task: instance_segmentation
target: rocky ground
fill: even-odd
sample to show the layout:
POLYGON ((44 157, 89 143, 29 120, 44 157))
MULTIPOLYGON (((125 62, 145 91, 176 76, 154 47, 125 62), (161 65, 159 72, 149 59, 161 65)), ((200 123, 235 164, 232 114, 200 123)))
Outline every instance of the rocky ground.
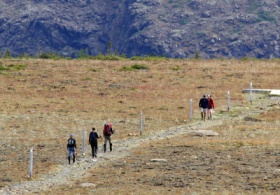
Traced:
POLYGON ((121 141, 113 139, 114 147, 112 152, 103 153, 99 150, 98 159, 94 162, 90 157, 89 146, 85 156, 79 155, 78 161, 74 164, 68 165, 66 158, 60 158, 60 165, 45 173, 20 183, 10 183, 5 187, 1 188, 0 194, 94 194, 203 194, 210 192, 214 194, 280 194, 280 171, 279 116, 280 112, 279 99, 261 95, 257 103, 241 107, 237 106, 230 111, 216 111, 213 120, 202 121, 196 117, 191 123, 175 127, 152 134, 132 137, 121 141))

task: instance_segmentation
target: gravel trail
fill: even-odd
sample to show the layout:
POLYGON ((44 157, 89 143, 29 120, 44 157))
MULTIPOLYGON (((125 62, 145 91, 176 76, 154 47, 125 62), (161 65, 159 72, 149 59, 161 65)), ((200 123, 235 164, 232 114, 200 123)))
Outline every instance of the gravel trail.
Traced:
MULTIPOLYGON (((211 130, 212 127, 225 123, 229 120, 239 120, 253 113, 266 111, 262 109, 252 110, 249 109, 240 116, 233 117, 229 117, 225 111, 223 114, 218 114, 214 116, 214 120, 209 120, 205 121, 195 120, 193 122, 183 125, 170 128, 166 130, 159 131, 152 135, 146 135, 131 137, 130 139, 119 141, 112 138, 113 146, 113 151, 105 153, 99 152, 97 161, 93 161, 90 156, 90 146, 87 146, 87 152, 86 156, 78 158, 75 164, 68 165, 66 158, 64 164, 57 166, 56 170, 50 173, 46 174, 35 180, 31 180, 20 183, 13 184, 12 186, 8 186, 1 189, 0 193, 4 195, 23 194, 27 194, 38 193, 46 190, 51 187, 58 186, 66 184, 70 185, 75 183, 76 180, 83 177, 87 174, 89 169, 99 166, 105 163, 109 163, 118 159, 125 157, 130 154, 131 149, 138 147, 142 143, 147 143, 153 140, 165 139, 169 137, 173 137, 195 130, 211 130)), ((99 145, 102 145, 102 142, 99 142, 99 145)), ((266 106, 266 110, 271 108, 267 107, 266 106)))

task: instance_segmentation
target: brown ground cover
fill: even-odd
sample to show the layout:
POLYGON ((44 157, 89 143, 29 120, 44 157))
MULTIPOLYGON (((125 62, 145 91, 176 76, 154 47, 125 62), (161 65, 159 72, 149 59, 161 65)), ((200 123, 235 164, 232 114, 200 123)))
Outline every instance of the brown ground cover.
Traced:
POLYGON ((217 137, 192 137, 188 135, 147 143, 136 149, 128 156, 112 163, 112 168, 99 167, 92 169, 91 177, 86 177, 76 182, 76 186, 65 185, 54 188, 56 193, 65 193, 69 190, 74 193, 117 193, 121 194, 166 193, 175 194, 211 191, 215 193, 251 194, 262 193, 272 194, 279 192, 279 118, 278 98, 272 99, 265 95, 256 95, 251 105, 248 94, 241 93, 243 88, 248 88, 251 81, 255 88, 279 88, 280 61, 276 60, 253 61, 221 60, 207 60, 121 61, 73 60, 5 60, 1 59, 2 66, 10 68, 1 71, 0 77, 1 81, 0 88, 2 92, 0 98, 1 108, 0 129, 2 137, 0 159, 0 187, 8 186, 18 182, 28 181, 29 149, 34 146, 34 176, 31 180, 35 180, 45 173, 56 171, 57 165, 66 164, 66 141, 70 133, 74 133, 80 148, 82 130, 89 132, 92 127, 96 127, 99 133, 105 121, 112 122, 116 131, 113 140, 123 140, 134 139, 127 134, 139 134, 139 113, 143 112, 144 135, 183 124, 201 123, 197 104, 203 93, 211 93, 216 103, 215 116, 238 118, 246 111, 255 111, 248 117, 217 125, 214 130, 222 135, 217 137), (189 101, 193 98, 194 114, 193 122, 189 122, 189 101), (231 92, 231 111, 227 112, 227 90, 231 92), (84 182, 96 183, 96 188, 84 188, 79 185, 84 182), (165 158, 168 163, 154 163, 149 161, 153 158, 165 158), (136 65, 146 66, 147 70, 126 70, 136 65), (104 184, 105 180, 111 185, 104 184))

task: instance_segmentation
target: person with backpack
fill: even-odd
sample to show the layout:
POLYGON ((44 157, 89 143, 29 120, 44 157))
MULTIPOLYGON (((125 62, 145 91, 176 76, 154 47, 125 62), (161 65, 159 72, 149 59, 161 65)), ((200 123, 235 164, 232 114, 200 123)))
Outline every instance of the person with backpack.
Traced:
POLYGON ((92 158, 95 158, 93 157, 97 158, 98 142, 97 138, 98 139, 102 137, 97 135, 99 134, 94 130, 96 130, 93 126, 92 131, 89 135, 89 144, 91 145, 92 151, 92 158))
POLYGON ((70 137, 67 142, 68 159, 70 165, 71 157, 73 154, 73 163, 75 163, 76 151, 76 140, 74 139, 74 135, 72 134, 71 133, 70 137))
POLYGON ((208 99, 207 99, 205 94, 204 93, 203 98, 201 98, 199 102, 199 106, 201 113, 201 120, 204 120, 205 122, 206 116, 206 115, 208 107, 208 99))
POLYGON ((107 141, 109 141, 110 147, 110 151, 112 151, 112 149, 111 136, 114 132, 112 128, 112 124, 110 123, 111 124, 106 123, 104 126, 103 132, 104 138, 104 143, 103 148, 104 146, 104 152, 106 152, 106 147, 107 141))
POLYGON ((212 95, 208 95, 208 119, 210 120, 211 119, 212 121, 212 114, 214 107, 214 102, 211 96, 212 95))

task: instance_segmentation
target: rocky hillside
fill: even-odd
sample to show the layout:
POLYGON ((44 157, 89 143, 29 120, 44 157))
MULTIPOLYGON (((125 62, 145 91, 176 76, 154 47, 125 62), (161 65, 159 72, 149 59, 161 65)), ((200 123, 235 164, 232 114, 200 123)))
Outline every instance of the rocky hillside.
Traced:
POLYGON ((118 54, 124 54, 129 57, 147 55, 163 55, 167 57, 188 58, 194 57, 211 58, 239 58, 246 57, 269 58, 280 58, 279 48, 280 44, 279 30, 280 0, 210 0, 206 1, 202 0, 16 0, 12 1, 2 0, 0 4, 0 52, 10 51, 14 55, 20 55, 24 53, 36 55, 42 52, 52 52, 67 56, 75 57, 82 50, 91 55, 104 54, 111 52, 118 54))

